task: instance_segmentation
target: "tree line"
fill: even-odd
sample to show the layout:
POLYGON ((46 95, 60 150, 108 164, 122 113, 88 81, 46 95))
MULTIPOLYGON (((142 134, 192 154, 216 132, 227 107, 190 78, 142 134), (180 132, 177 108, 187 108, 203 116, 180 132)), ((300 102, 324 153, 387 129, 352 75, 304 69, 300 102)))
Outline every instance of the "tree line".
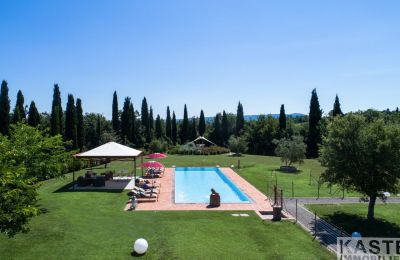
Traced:
MULTIPOLYGON (((109 141, 121 142, 132 147, 148 149, 153 141, 164 142, 166 147, 183 145, 199 136, 204 136, 219 146, 228 147, 230 136, 241 137, 246 143, 247 152, 251 154, 273 155, 276 147, 273 140, 301 136, 307 147, 307 158, 318 158, 318 147, 321 142, 326 118, 322 118, 323 112, 320 107, 316 90, 315 88, 311 94, 309 115, 299 118, 291 118, 286 116, 284 103, 280 106, 279 119, 264 115, 259 116, 257 120, 245 121, 243 105, 239 101, 236 114, 228 113, 224 111, 217 113, 212 120, 206 120, 202 109, 197 117, 188 118, 188 106, 184 105, 182 119, 177 119, 176 113, 167 106, 165 118, 158 114, 154 116, 152 108, 144 97, 141 104, 140 111, 136 109, 130 97, 125 97, 121 108, 120 106, 117 91, 113 92, 112 113, 112 120, 107 120, 101 113, 83 113, 82 101, 79 97, 75 100, 73 94, 68 94, 65 112, 62 106, 61 94, 59 84, 54 84, 51 113, 39 113, 34 100, 30 103, 29 108, 25 107, 24 98, 21 90, 18 91, 15 107, 11 112, 7 81, 3 80, 1 85, 0 102, 0 133, 6 136, 9 132, 10 123, 24 122, 34 127, 38 127, 43 130, 48 129, 52 136, 61 135, 65 141, 71 141, 68 149, 87 150, 109 141)), ((330 116, 343 115, 338 96, 336 96, 330 116)))

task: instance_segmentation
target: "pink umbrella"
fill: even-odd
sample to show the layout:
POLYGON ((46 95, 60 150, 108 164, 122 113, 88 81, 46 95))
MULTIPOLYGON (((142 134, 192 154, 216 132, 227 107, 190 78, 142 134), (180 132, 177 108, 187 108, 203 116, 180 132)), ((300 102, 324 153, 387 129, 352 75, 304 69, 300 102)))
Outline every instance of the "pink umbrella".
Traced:
POLYGON ((142 168, 164 168, 164 165, 162 163, 154 161, 147 161, 149 162, 145 162, 142 164, 141 165, 142 168))
POLYGON ((149 154, 147 157, 152 159, 165 158, 167 157, 167 155, 162 153, 151 153, 153 154, 149 154))

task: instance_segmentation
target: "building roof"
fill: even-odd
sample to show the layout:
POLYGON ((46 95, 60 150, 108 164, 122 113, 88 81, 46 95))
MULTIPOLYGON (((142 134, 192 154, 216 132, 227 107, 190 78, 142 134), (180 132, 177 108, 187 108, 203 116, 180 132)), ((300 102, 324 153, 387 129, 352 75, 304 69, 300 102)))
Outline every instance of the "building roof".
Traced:
POLYGON ((111 158, 118 159, 129 158, 133 158, 137 157, 142 154, 142 151, 131 148, 114 142, 109 142, 107 143, 102 145, 91 150, 77 154, 74 155, 75 158, 111 158))

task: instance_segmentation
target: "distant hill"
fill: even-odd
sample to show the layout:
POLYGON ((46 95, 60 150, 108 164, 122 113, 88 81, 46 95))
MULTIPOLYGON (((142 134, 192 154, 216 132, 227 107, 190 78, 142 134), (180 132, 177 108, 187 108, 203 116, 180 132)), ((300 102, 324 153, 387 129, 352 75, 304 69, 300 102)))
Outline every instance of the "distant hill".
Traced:
MULTIPOLYGON (((257 120, 260 115, 244 115, 245 121, 252 121, 257 120)), ((291 113, 293 114, 288 114, 287 117, 292 118, 296 118, 305 116, 304 114, 298 113, 291 113)), ((209 123, 213 121, 214 119, 214 117, 205 117, 206 122, 209 123)), ((279 114, 268 114, 267 116, 269 115, 276 119, 279 118, 279 114)))

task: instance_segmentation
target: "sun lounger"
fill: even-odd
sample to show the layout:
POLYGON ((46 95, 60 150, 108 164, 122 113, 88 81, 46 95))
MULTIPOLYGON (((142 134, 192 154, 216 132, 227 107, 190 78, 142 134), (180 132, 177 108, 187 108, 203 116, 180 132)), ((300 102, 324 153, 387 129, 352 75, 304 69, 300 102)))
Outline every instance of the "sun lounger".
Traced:
POLYGON ((135 186, 133 188, 134 191, 142 192, 140 193, 153 194, 157 194, 159 193, 159 189, 145 189, 135 186))
POLYGON ((156 200, 158 199, 158 195, 153 193, 145 193, 134 190, 132 190, 133 195, 138 199, 156 199, 156 200))

